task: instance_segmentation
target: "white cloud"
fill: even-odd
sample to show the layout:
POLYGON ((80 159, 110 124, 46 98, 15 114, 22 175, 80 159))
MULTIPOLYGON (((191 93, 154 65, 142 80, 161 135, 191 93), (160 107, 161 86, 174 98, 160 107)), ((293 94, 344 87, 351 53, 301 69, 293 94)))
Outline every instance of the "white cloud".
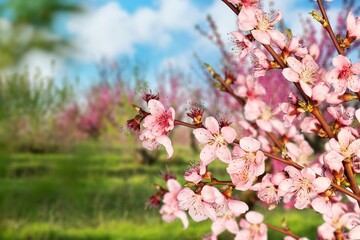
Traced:
POLYGON ((60 57, 56 55, 44 52, 45 51, 36 50, 32 50, 32 51, 26 54, 16 68, 17 69, 22 70, 26 69, 30 72, 30 76, 34 76, 38 74, 40 72, 41 76, 48 77, 52 77, 59 73, 61 71, 63 63, 63 59, 60 57))
POLYGON ((79 56, 81 60, 93 61, 103 57, 113 58, 122 55, 133 55, 137 44, 148 44, 158 47, 165 47, 174 40, 172 36, 172 31, 186 31, 193 28, 194 23, 196 23, 201 15, 198 9, 193 6, 190 0, 160 0, 158 9, 146 8, 141 8, 130 15, 118 2, 112 1, 107 3, 98 9, 94 9, 83 15, 72 17, 68 23, 68 29, 74 36, 77 43, 81 50, 79 56))

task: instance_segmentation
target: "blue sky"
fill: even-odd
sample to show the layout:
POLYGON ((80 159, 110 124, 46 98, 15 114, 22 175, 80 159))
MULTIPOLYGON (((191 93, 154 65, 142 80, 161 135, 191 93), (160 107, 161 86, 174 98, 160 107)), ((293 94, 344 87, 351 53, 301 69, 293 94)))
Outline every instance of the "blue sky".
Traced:
MULTIPOLYGON (((79 78, 85 85, 90 84, 97 74, 95 64, 103 58, 120 60, 125 59, 138 61, 146 65, 146 77, 151 84, 158 73, 167 66, 171 65, 187 72, 191 71, 191 66, 194 62, 193 53, 197 53, 201 58, 212 64, 218 62, 218 53, 216 48, 206 39, 198 34, 193 27, 197 24, 206 26, 206 14, 211 14, 217 23, 223 39, 228 45, 230 52, 231 44, 228 39, 227 33, 236 30, 236 16, 219 0, 88 0, 80 2, 86 10, 83 14, 76 16, 66 16, 60 17, 56 27, 59 32, 71 38, 74 42, 77 50, 65 58, 61 58, 52 55, 38 54, 28 58, 33 63, 44 69, 53 57, 57 61, 56 74, 61 77, 65 76, 69 79, 79 78)), ((297 20, 300 13, 307 15, 314 5, 311 1, 303 0, 277 0, 274 8, 283 11, 283 16, 288 26, 292 27, 295 34, 301 32, 301 26, 297 20)), ((336 9, 339 4, 340 0, 336 0, 329 4, 336 9)))

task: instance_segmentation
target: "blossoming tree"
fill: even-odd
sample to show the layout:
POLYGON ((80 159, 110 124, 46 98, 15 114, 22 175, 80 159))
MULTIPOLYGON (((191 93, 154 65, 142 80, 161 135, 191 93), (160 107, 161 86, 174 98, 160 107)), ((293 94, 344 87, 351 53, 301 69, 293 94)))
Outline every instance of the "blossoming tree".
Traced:
POLYGON ((323 215, 324 223, 318 227, 318 239, 360 239, 360 191, 355 177, 360 171, 360 133, 359 129, 360 115, 359 101, 360 93, 360 62, 353 63, 347 54, 360 37, 360 20, 349 11, 346 22, 347 29, 336 36, 327 16, 322 0, 317 0, 319 12, 312 11, 311 15, 321 24, 328 34, 337 53, 332 59, 333 68, 317 62, 320 47, 314 45, 304 46, 300 38, 276 29, 276 25, 282 18, 282 12, 267 13, 262 10, 260 0, 221 0, 237 15, 239 31, 231 33, 240 52, 236 57, 240 61, 251 55, 252 74, 245 75, 241 72, 234 72, 224 78, 208 65, 206 67, 213 79, 219 83, 222 91, 226 92, 238 102, 239 110, 234 123, 210 116, 205 117, 203 108, 192 108, 187 115, 192 119, 192 124, 177 119, 173 107, 166 108, 157 95, 147 94, 146 100, 147 108, 137 107, 138 114, 127 123, 133 129, 138 129, 140 139, 146 149, 153 150, 162 145, 166 149, 169 159, 173 153, 173 148, 168 135, 176 126, 183 126, 194 129, 193 134, 202 147, 198 163, 190 167, 183 175, 186 182, 183 186, 171 175, 166 175, 166 187, 157 186, 158 191, 150 200, 153 205, 159 206, 164 221, 170 222, 178 218, 182 221, 185 229, 189 224, 187 214, 196 222, 208 219, 212 221, 211 233, 205 239, 216 239, 222 232, 227 231, 233 234, 235 239, 267 239, 267 231, 270 229, 284 234, 285 239, 308 239, 299 236, 286 227, 278 227, 264 223, 264 216, 253 210, 249 204, 236 198, 235 192, 251 191, 256 193, 258 200, 265 204, 271 210, 282 202, 288 206, 298 209, 311 209, 323 215), (277 76, 295 87, 289 94, 288 102, 284 102, 275 107, 265 101, 266 94, 272 96, 258 81, 258 77, 265 77, 274 72, 281 73, 277 76), (211 172, 212 162, 218 160, 226 164, 227 179, 219 179, 211 172), (310 139, 315 137, 321 140, 321 144, 325 150, 316 155, 310 139))

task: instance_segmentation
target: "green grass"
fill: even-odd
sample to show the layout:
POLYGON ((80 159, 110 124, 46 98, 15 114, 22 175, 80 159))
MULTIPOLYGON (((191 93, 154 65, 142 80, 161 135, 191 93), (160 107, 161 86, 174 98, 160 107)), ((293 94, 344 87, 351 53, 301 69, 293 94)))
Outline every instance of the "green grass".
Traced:
MULTIPOLYGON (((173 159, 166 160, 163 151, 156 164, 150 166, 137 163, 134 159, 134 152, 128 148, 106 148, 96 143, 88 143, 78 147, 76 151, 62 154, 0 154, 0 239, 173 239, 199 239, 210 230, 211 223, 207 221, 199 223, 191 222, 189 229, 183 230, 181 222, 177 220, 172 223, 162 222, 158 210, 144 208, 147 198, 154 193, 153 182, 162 183, 159 177, 161 170, 167 169, 181 176, 186 167, 194 158, 193 152, 185 148, 179 148, 173 159)), ((316 237, 316 227, 321 221, 320 215, 307 211, 303 212, 293 211, 288 212, 280 208, 269 212, 257 205, 256 209, 267 214, 266 221, 280 227, 282 218, 285 217, 289 227, 299 235, 306 235, 312 239, 316 237)), ((283 236, 269 231, 269 239, 282 239, 283 236)), ((218 163, 214 172, 220 173, 222 163, 218 163)), ((223 234, 220 239, 230 239, 230 234, 223 234)))

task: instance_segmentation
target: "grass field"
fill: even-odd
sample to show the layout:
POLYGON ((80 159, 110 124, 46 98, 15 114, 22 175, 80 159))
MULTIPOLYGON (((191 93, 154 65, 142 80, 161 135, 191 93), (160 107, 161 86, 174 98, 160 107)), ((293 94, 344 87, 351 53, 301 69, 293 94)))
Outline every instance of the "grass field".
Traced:
MULTIPOLYGON (((190 161, 194 160, 192 152, 186 148, 179 149, 171 160, 165 160, 165 154, 161 155, 159 161, 151 166, 138 164, 134 159, 134 151, 128 147, 105 147, 95 143, 87 143, 68 153, 56 154, 16 154, 2 153, 0 168, 0 239, 97 239, 200 239, 205 234, 209 232, 211 223, 207 221, 197 224, 190 224, 189 230, 183 231, 181 221, 170 223, 162 222, 157 210, 144 208, 147 198, 154 193, 152 182, 161 182, 159 176, 161 170, 168 169, 173 172, 181 174, 190 161)), ((285 217, 290 228, 299 235, 306 235, 312 239, 316 237, 316 225, 321 222, 321 216, 309 211, 302 212, 296 211, 287 212, 279 208, 269 213, 258 205, 257 210, 265 212, 267 216, 266 221, 274 225, 280 226, 282 218, 285 217)), ((283 236, 270 231, 269 239, 282 239, 283 236)), ((220 239, 229 239, 230 235, 224 234, 220 239)))

